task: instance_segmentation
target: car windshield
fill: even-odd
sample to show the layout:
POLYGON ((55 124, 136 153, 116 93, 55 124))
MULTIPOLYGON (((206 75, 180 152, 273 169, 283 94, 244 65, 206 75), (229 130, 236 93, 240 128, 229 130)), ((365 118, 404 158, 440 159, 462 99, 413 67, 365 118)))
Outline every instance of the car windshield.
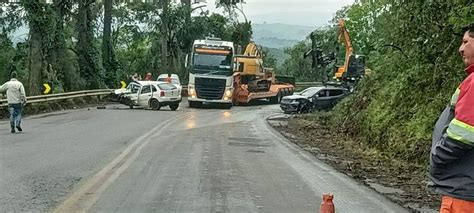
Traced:
POLYGON ((227 75, 232 75, 232 54, 228 54, 224 55, 220 54, 212 54, 194 53, 193 61, 194 69, 191 71, 198 74, 204 74, 227 75))
POLYGON ((172 84, 165 83, 167 84, 158 84, 158 87, 162 90, 170 90, 177 89, 177 87, 172 84))
POLYGON ((300 94, 300 95, 308 97, 310 97, 314 95, 319 91, 321 90, 319 89, 309 89, 311 90, 306 90, 301 93, 300 94))
MULTIPOLYGON (((172 83, 171 81, 171 83, 179 85, 177 84, 179 84, 179 80, 175 78, 171 78, 172 83)), ((157 81, 159 81, 166 82, 166 78, 158 78, 157 81)))

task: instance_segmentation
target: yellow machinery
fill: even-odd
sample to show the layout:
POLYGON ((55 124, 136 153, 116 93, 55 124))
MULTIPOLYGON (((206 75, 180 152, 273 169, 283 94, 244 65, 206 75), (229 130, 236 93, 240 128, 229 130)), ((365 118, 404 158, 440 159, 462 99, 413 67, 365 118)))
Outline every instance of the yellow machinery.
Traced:
POLYGON ((343 74, 347 71, 349 64, 349 59, 350 57, 353 53, 353 49, 352 44, 350 40, 349 34, 347 29, 346 28, 344 19, 340 19, 339 22, 339 31, 338 40, 343 42, 345 47, 345 59, 344 64, 342 67, 338 67, 336 74, 335 72, 335 77, 338 81, 339 80, 343 77, 343 74))
POLYGON ((272 83, 275 83, 275 76, 274 72, 272 68, 265 68, 263 64, 263 57, 262 53, 254 42, 250 42, 247 46, 244 53, 241 55, 236 55, 235 59, 237 64, 237 69, 235 72, 239 73, 241 79, 241 83, 249 85, 249 91, 255 92, 260 91, 268 91, 272 83))
POLYGON ((273 103, 278 103, 282 97, 293 93, 294 87, 290 82, 294 82, 294 78, 286 77, 279 77, 278 81, 273 68, 265 68, 264 66, 262 53, 254 42, 250 42, 242 55, 235 55, 234 60, 237 66, 234 72, 234 104, 247 103, 255 99, 269 98, 273 103))
POLYGON ((344 83, 346 87, 349 87, 350 91, 353 87, 357 82, 359 80, 364 77, 365 73, 365 57, 361 55, 356 55, 353 53, 353 49, 351 41, 349 35, 349 33, 345 25, 345 22, 342 18, 339 22, 339 32, 338 39, 344 44, 345 48, 345 57, 343 65, 337 68, 334 78, 336 81, 344 83))

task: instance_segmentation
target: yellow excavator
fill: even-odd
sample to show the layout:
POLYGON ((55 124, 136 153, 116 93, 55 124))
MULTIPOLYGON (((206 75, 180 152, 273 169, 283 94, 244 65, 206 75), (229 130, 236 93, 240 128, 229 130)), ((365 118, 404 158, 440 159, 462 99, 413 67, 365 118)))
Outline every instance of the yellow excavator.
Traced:
POLYGON ((248 84, 249 91, 253 92, 266 91, 270 88, 271 84, 274 80, 274 73, 272 68, 265 68, 263 62, 263 57, 262 53, 254 42, 250 42, 247 46, 243 54, 236 57, 238 67, 241 78, 241 82, 244 84, 248 84))
POLYGON ((344 44, 345 50, 345 57, 343 66, 338 66, 335 73, 334 79, 337 82, 332 82, 347 88, 352 92, 355 86, 359 80, 363 78, 367 74, 371 71, 365 68, 365 57, 362 55, 358 55, 354 54, 352 45, 347 28, 343 19, 339 19, 339 31, 338 40, 344 44))
POLYGON ((234 58, 236 64, 236 68, 234 71, 234 104, 247 103, 255 99, 269 98, 272 103, 279 103, 282 97, 293 94, 294 88, 294 78, 290 77, 276 76, 273 68, 268 68, 264 67, 263 55, 262 53, 254 42, 250 42, 247 46, 243 54, 237 55, 234 58))

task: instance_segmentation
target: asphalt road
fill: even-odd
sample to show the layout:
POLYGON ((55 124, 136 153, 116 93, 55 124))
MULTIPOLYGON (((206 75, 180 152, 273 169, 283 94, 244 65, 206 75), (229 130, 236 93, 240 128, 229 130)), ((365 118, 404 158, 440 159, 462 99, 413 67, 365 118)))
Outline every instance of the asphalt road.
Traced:
POLYGON ((330 167, 290 143, 270 127, 265 120, 268 116, 281 113, 277 105, 266 105, 242 107, 235 107, 229 110, 221 109, 189 109, 184 101, 179 111, 129 109, 124 106, 114 105, 102 110, 92 108, 59 112, 27 117, 23 123, 24 133, 9 134, 9 123, 0 120, 0 212, 10 211, 101 212, 318 212, 322 194, 326 192, 334 192, 336 212, 405 212, 406 210, 330 167))

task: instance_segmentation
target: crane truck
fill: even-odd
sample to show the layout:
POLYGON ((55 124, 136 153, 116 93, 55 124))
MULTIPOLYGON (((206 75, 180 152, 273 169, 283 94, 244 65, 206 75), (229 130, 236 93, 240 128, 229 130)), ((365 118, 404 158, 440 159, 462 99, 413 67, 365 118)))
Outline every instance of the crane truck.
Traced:
POLYGON ((190 66, 188 89, 188 103, 191 108, 199 107, 204 103, 215 103, 222 104, 229 108, 234 105, 245 104, 257 99, 268 99, 273 103, 279 103, 284 96, 293 94, 294 88, 294 79, 290 77, 276 76, 272 68, 264 68, 262 53, 253 42, 250 43, 243 54, 235 54, 235 48, 233 42, 225 41, 215 38, 207 38, 207 39, 194 41, 192 52, 190 56, 186 60, 186 64, 190 66))

